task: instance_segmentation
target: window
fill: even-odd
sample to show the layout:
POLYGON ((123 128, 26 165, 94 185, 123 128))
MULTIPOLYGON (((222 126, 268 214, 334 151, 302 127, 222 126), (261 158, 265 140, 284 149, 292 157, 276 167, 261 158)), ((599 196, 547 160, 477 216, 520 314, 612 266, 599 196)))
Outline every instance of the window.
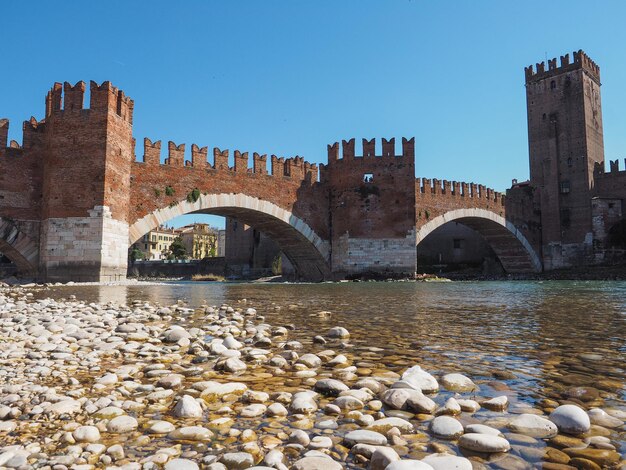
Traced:
POLYGON ((560 192, 563 194, 568 194, 570 191, 570 183, 567 179, 566 181, 562 181, 560 184, 560 192))
POLYGON ((567 163, 568 167, 572 167, 573 165, 573 160, 570 156, 567 161, 567 163))
POLYGON ((461 249, 462 247, 462 240, 460 239, 453 239, 453 248, 456 249, 461 249))
POLYGON ((552 89, 556 89, 556 84, 555 80, 552 80, 550 84, 550 88, 552 89))
POLYGON ((373 181, 373 177, 375 176, 371 173, 365 173, 363 177, 363 182, 368 183, 374 182, 373 181))
POLYGON ((609 209, 613 209, 615 205, 615 203, 608 203, 608 207, 609 209))

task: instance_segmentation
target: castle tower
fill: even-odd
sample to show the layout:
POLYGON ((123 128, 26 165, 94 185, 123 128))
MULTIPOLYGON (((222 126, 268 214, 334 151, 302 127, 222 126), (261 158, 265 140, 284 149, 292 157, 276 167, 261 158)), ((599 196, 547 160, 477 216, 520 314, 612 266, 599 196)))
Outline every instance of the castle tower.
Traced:
POLYGON ((40 247, 40 270, 43 278, 52 281, 58 280, 103 281, 122 279, 126 276, 129 233, 128 222, 130 199, 130 174, 133 157, 132 121, 133 101, 106 81, 101 86, 91 81, 89 108, 84 107, 86 84, 82 81, 74 85, 56 83, 46 97, 45 146, 42 153, 43 167, 43 190, 40 247))
POLYGON ((332 251, 332 271, 339 277, 376 273, 392 276, 414 276, 416 271, 415 186, 414 138, 402 140, 402 152, 399 156, 395 150, 395 139, 382 139, 382 155, 376 155, 375 139, 362 140, 363 156, 355 156, 355 138, 342 142, 342 158, 339 158, 339 142, 328 146, 328 164, 322 167, 322 182, 328 184, 330 199, 330 220, 332 251))
POLYGON ((568 54, 561 57, 560 67, 555 59, 549 60, 547 68, 543 62, 536 65, 535 71, 531 65, 525 69, 531 185, 537 190, 540 200, 543 262, 546 270, 586 263, 592 250, 591 190, 593 186, 593 164, 604 161, 603 135, 600 93, 600 68, 582 51, 574 52, 572 63, 568 54))

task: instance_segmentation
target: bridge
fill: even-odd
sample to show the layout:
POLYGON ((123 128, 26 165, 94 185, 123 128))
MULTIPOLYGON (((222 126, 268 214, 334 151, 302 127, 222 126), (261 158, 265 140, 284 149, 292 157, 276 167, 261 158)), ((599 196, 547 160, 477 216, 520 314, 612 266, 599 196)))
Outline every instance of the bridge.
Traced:
POLYGON ((112 84, 90 82, 89 107, 84 107, 86 83, 80 82, 75 85, 55 83, 47 95, 44 119, 24 121, 22 145, 12 140, 7 146, 9 121, 0 119, 0 251, 12 260, 23 275, 49 280, 113 280, 125 278, 129 246, 150 230, 182 214, 206 213, 232 217, 263 232, 276 241, 302 279, 318 281, 365 273, 414 276, 416 269, 416 246, 438 228, 450 222, 459 222, 479 232, 494 250, 507 272, 540 272, 542 263, 525 231, 507 218, 507 197, 481 185, 415 178, 414 139, 402 139, 400 153, 396 149, 395 139, 382 139, 382 152, 377 153, 375 140, 362 139, 363 153, 357 156, 354 138, 328 146, 328 164, 318 166, 298 157, 287 158, 214 148, 210 159, 207 147, 178 145, 170 141, 163 160, 161 140, 143 139, 143 155, 136 157, 132 126, 134 102, 112 84))

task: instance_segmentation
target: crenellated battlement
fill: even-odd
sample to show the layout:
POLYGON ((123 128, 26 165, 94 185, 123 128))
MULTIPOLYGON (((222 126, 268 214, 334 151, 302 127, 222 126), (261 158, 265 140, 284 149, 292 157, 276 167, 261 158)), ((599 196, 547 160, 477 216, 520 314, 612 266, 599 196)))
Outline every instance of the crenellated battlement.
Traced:
POLYGON ((415 155, 414 149, 415 141, 414 137, 410 139, 402 138, 402 151, 400 155, 396 154, 395 147, 395 138, 388 139, 382 138, 382 153, 376 156, 376 138, 368 139, 362 138, 362 156, 357 156, 355 152, 355 139, 343 140, 341 144, 342 151, 340 157, 339 146, 339 142, 327 145, 328 157, 328 165, 341 161, 382 159, 391 157, 396 158, 404 157, 413 159, 415 155))
POLYGON ((10 122, 8 119, 0 119, 0 155, 4 154, 7 149, 12 149, 6 154, 13 156, 21 156, 24 149, 30 149, 39 145, 43 145, 45 128, 45 120, 39 121, 32 116, 28 121, 24 121, 22 127, 23 135, 21 144, 15 140, 8 141, 8 134, 10 122))
POLYGON ((416 192, 420 195, 435 195, 444 197, 482 199, 487 201, 491 201, 495 204, 504 206, 505 200, 505 195, 492 189, 479 184, 454 181, 423 178, 416 178, 416 192))
POLYGON ((619 159, 609 160, 609 172, 606 172, 604 162, 596 162, 594 165, 594 177, 599 177, 603 178, 610 177, 616 175, 622 175, 626 174, 626 157, 624 160, 625 169, 620 170, 620 163, 619 159))
POLYGON ((134 101, 125 95, 123 91, 112 85, 108 80, 99 85, 95 81, 90 81, 90 97, 89 108, 84 107, 86 84, 84 81, 80 81, 73 85, 68 82, 61 83, 56 81, 46 96, 45 118, 48 118, 54 115, 67 112, 71 113, 85 110, 110 112, 115 114, 125 121, 132 124, 134 101))
POLYGON ((144 138, 144 146, 143 162, 139 161, 134 163, 160 166, 185 167, 192 169, 223 171, 236 174, 241 173, 260 175, 287 177, 294 180, 306 180, 312 182, 318 181, 318 166, 305 161, 302 157, 283 158, 272 155, 270 163, 271 168, 269 172, 267 154, 261 154, 253 152, 251 160, 249 153, 235 150, 233 155, 234 167, 229 164, 230 153, 228 149, 223 150, 217 147, 213 148, 213 163, 208 160, 208 146, 200 147, 195 143, 191 145, 191 160, 185 160, 185 144, 178 145, 171 141, 168 142, 168 155, 161 164, 161 141, 152 141, 148 138, 144 138))
POLYGON ((557 63, 557 59, 555 58, 548 60, 547 69, 545 62, 536 63, 536 69, 531 65, 525 68, 525 77, 526 83, 535 82, 541 80, 566 72, 579 69, 583 69, 587 72, 599 82, 600 80, 600 68, 583 50, 573 52, 573 62, 570 62, 570 55, 566 54, 560 57, 560 67, 557 63))

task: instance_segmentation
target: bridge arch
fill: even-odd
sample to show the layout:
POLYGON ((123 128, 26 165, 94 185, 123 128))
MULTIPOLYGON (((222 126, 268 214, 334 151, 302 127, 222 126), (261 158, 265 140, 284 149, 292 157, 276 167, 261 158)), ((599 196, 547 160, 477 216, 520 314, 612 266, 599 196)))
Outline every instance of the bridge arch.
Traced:
POLYGON ((416 239, 417 245, 436 229, 449 222, 458 222, 471 228, 483 236, 492 248, 500 260, 504 269, 509 273, 532 272, 539 272, 543 269, 540 259, 524 235, 510 222, 503 217, 489 210, 474 208, 452 210, 429 221, 417 230, 416 239))
POLYGON ((133 244, 145 234, 177 216, 192 213, 207 213, 234 218, 265 233, 276 242, 293 265, 299 276, 306 280, 315 281, 329 280, 332 276, 329 265, 330 245, 313 231, 309 225, 289 211, 270 202, 242 194, 223 193, 202 195, 194 202, 183 200, 174 205, 158 209, 134 222, 129 228, 129 244, 133 244))
POLYGON ((33 276, 37 275, 38 255, 39 249, 38 244, 16 226, 14 222, 5 218, 0 218, 0 251, 17 266, 18 274, 25 276, 33 276))

